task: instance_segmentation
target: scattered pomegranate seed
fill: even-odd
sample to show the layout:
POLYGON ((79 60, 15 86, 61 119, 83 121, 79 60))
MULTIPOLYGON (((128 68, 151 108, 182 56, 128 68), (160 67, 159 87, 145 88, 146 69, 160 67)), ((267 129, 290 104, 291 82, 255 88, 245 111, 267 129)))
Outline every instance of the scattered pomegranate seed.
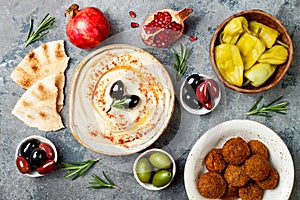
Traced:
POLYGON ((190 41, 192 41, 192 42, 197 40, 198 39, 197 36, 192 35, 191 37, 190 35, 190 39, 189 37, 190 41))
POLYGON ((136 13, 133 11, 129 11, 129 14, 131 18, 135 18, 136 17, 136 13))
POLYGON ((131 22, 131 26, 132 28, 136 28, 140 26, 139 25, 137 22, 131 22))

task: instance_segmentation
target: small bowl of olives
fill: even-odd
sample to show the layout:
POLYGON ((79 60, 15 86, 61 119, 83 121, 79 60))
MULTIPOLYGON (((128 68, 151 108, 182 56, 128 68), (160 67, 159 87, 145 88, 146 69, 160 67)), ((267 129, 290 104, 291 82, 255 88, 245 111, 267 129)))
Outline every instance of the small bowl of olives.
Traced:
POLYGON ((175 175, 176 171, 176 166, 175 162, 173 158, 170 154, 165 151, 160 149, 155 148, 146 151, 139 155, 135 161, 133 166, 133 170, 134 176, 138 183, 145 188, 149 190, 161 190, 169 186, 175 175))
POLYGON ((43 176, 47 174, 53 170, 57 161, 58 155, 55 145, 48 139, 44 137, 37 135, 33 135, 24 139, 18 144, 15 155, 16 165, 20 173, 24 174, 30 177, 39 177, 43 176))
POLYGON ((194 73, 188 76, 183 82, 180 89, 180 102, 184 109, 193 114, 198 115, 203 115, 208 113, 212 111, 217 106, 220 101, 221 97, 221 91, 219 86, 217 82, 212 78, 206 75, 194 73))

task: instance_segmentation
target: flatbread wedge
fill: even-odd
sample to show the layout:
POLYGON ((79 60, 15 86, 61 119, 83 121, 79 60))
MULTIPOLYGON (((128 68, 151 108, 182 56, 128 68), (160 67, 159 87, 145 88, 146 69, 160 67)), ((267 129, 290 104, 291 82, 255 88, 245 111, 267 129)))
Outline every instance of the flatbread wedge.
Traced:
POLYGON ((14 70, 11 75, 11 77, 17 84, 23 88, 27 89, 33 85, 36 82, 52 74, 56 74, 60 72, 64 72, 68 64, 69 56, 68 58, 66 54, 64 48, 64 40, 57 40, 59 41, 54 41, 46 43, 40 46, 27 54, 19 64, 14 70))
POLYGON ((56 74, 56 85, 58 89, 57 110, 59 113, 63 107, 64 99, 64 95, 63 91, 65 82, 64 70, 65 71, 68 65, 69 58, 66 54, 64 48, 64 40, 58 40, 43 44, 26 55, 16 68, 14 70, 11 75, 11 78, 21 87, 26 89, 30 88, 33 84, 42 79, 53 74, 56 74))
POLYGON ((59 113, 62 109, 64 105, 64 90, 63 92, 65 81, 65 77, 63 72, 59 72, 56 76, 55 82, 55 86, 56 86, 58 90, 57 102, 56 106, 57 104, 57 112, 59 113))
POLYGON ((22 96, 18 101, 12 111, 13 116, 14 115, 26 124, 31 127, 35 127, 42 131, 55 131, 64 128, 61 118, 57 111, 57 105, 58 89, 55 84, 57 76, 55 75, 50 75, 44 79, 40 80, 31 86, 22 96))

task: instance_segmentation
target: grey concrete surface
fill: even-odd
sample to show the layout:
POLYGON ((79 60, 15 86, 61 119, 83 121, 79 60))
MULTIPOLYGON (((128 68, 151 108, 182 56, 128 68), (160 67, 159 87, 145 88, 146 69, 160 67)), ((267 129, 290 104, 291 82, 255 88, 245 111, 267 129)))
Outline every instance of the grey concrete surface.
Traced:
MULTIPOLYGON (((165 134, 155 143, 151 147, 163 148, 171 153, 176 160, 177 168, 176 177, 169 187, 161 191, 149 191, 143 188, 135 181, 132 171, 132 165, 138 153, 127 156, 110 156, 98 154, 87 149, 78 143, 71 134, 68 123, 68 94, 72 75, 78 64, 91 51, 81 50, 73 46, 68 40, 65 34, 65 25, 68 19, 64 17, 64 11, 74 2, 68 0, 64 1, 52 0, 26 0, 22 1, 14 0, 7 1, 1 0, 0 29, 0 148, 0 200, 7 200, 20 199, 24 200, 97 199, 187 199, 183 177, 185 162, 190 150, 199 137, 216 124, 233 119, 249 119, 262 123, 275 131, 282 139, 289 149, 294 161, 295 173, 294 186, 290 199, 295 200, 300 199, 300 114, 299 110, 300 98, 300 50, 300 0, 253 1, 225 0, 200 1, 192 0, 188 1, 180 0, 176 1, 170 0, 160 1, 122 0, 99 1, 79 0, 75 2, 81 7, 92 6, 100 8, 107 16, 111 25, 110 37, 104 45, 108 43, 123 42, 139 46, 148 50, 155 55, 168 67, 170 56, 169 49, 163 49, 157 50, 141 45, 138 33, 139 29, 133 29, 129 26, 131 21, 141 24, 148 14, 163 8, 170 8, 178 10, 184 7, 192 7, 195 11, 186 22, 186 28, 183 40, 188 41, 189 35, 196 35, 199 39, 189 44, 195 46, 195 52, 191 58, 192 68, 214 77, 209 61, 208 47, 212 34, 220 22, 232 14, 248 9, 260 9, 270 13, 278 18, 287 28, 292 38, 295 52, 292 66, 282 80, 275 88, 259 94, 242 94, 223 87, 221 103, 216 110, 206 116, 194 116, 183 110, 177 100, 174 116, 165 134), (66 128, 56 132, 42 132, 34 128, 30 128, 11 114, 12 109, 19 98, 24 92, 9 76, 13 70, 26 54, 43 43, 60 39, 65 40, 66 51, 71 58, 69 65, 66 71, 65 105, 61 113, 66 128), (59 154, 59 162, 54 171, 46 176, 39 178, 30 178, 20 174, 16 168, 14 156, 17 144, 24 138, 34 134, 42 135, 52 140, 57 147, 59 154), (245 117, 241 114, 247 111, 260 95, 264 95, 264 102, 269 102, 282 95, 284 100, 289 101, 287 115, 275 115, 268 119, 261 117, 245 117), (32 16, 37 23, 47 13, 56 18, 56 26, 50 30, 48 36, 24 49, 24 44, 29 27, 29 20, 32 16), (60 169, 62 161, 81 161, 93 158, 100 158, 99 162, 84 176, 74 180, 64 178, 65 172, 60 169), (122 189, 87 190, 87 186, 92 172, 101 175, 102 170, 122 189), (137 18, 130 18, 128 11, 136 11, 137 18)), ((179 84, 175 82, 175 88, 178 89, 179 84)))

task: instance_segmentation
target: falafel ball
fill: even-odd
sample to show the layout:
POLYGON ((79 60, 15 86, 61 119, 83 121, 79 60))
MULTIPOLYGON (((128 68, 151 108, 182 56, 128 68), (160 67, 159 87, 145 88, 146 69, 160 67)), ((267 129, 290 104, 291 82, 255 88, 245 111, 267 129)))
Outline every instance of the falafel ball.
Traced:
POLYGON ((241 188, 239 188, 239 197, 243 200, 262 200, 263 198, 264 191, 255 183, 251 183, 245 187, 241 188))
POLYGON ((265 180, 259 181, 256 182, 259 187, 265 190, 273 189, 277 187, 279 179, 279 174, 277 170, 273 167, 271 167, 270 173, 269 175, 265 180))
POLYGON ((206 155, 205 159, 205 163, 206 167, 209 171, 213 171, 218 173, 222 173, 225 169, 227 166, 227 164, 222 154, 222 150, 220 149, 213 149, 206 155))
POLYGON ((232 138, 225 142, 225 143, 222 148, 222 154, 227 162, 233 165, 239 165, 245 161, 250 155, 250 149, 246 141, 240 137, 235 137, 237 138, 232 138))
POLYGON ((229 165, 226 169, 224 175, 224 177, 228 184, 233 186, 236 187, 243 187, 251 180, 250 176, 248 176, 245 172, 245 167, 244 165, 240 166, 229 165))
POLYGON ((267 160, 263 157, 259 155, 253 155, 248 159, 246 160, 245 165, 245 170, 246 174, 250 176, 254 181, 261 181, 267 178, 269 175, 271 168, 271 166, 268 160, 267 160))
POLYGON ((203 197, 208 198, 219 198, 225 193, 227 184, 226 183, 223 177, 218 173, 209 171, 209 172, 202 174, 199 176, 197 186, 199 192, 203 197))
POLYGON ((238 188, 230 185, 227 185, 227 186, 226 190, 224 194, 221 198, 221 200, 236 200, 239 196, 238 192, 238 188))
POLYGON ((257 155, 261 155, 261 156, 266 158, 267 159, 269 158, 269 154, 268 149, 263 143, 257 140, 250 140, 248 143, 248 145, 250 149, 252 155, 259 154, 257 155))

